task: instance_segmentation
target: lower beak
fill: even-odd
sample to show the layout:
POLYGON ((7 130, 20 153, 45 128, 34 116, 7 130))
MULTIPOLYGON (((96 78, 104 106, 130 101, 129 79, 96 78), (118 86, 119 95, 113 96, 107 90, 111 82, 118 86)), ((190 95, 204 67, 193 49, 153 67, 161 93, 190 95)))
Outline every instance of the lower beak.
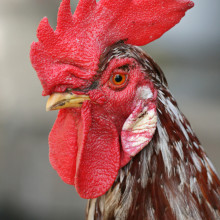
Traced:
POLYGON ((89 100, 90 100, 89 96, 85 95, 78 95, 70 93, 53 93, 49 98, 46 105, 46 111, 56 110, 66 108, 72 108, 81 107, 84 101, 89 100))

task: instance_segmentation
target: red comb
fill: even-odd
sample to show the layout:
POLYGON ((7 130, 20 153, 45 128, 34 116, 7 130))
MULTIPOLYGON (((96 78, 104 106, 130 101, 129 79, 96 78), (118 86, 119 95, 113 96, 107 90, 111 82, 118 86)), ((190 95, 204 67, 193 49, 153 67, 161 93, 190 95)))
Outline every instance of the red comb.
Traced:
POLYGON ((42 19, 37 31, 37 35, 39 42, 33 44, 31 48, 31 57, 32 63, 38 74, 44 88, 46 91, 45 84, 49 84, 47 79, 48 69, 44 66, 50 63, 61 63, 73 65, 81 68, 82 72, 77 72, 77 77, 85 79, 89 79, 93 77, 97 69, 100 56, 107 46, 109 46, 123 39, 127 44, 138 45, 144 45, 158 38, 168 30, 178 23, 185 14, 186 10, 190 9, 195 4, 188 0, 100 0, 97 4, 95 0, 80 0, 74 15, 71 14, 70 0, 63 0, 60 6, 58 16, 57 27, 55 31, 50 27, 47 18, 42 19))

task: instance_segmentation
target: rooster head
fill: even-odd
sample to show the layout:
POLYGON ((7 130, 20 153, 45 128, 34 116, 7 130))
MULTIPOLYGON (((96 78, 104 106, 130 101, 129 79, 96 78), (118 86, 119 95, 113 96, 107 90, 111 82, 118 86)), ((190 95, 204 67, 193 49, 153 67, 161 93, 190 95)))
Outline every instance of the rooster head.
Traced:
POLYGON ((157 90, 152 79, 151 74, 155 73, 154 62, 146 56, 145 65, 139 61, 139 56, 145 56, 141 50, 131 45, 144 45, 156 39, 179 22, 187 10, 194 5, 190 0, 117 0, 113 1, 107 0, 102 0, 97 3, 93 0, 80 0, 74 15, 71 14, 70 0, 63 0, 58 14, 57 28, 55 32, 50 26, 46 17, 41 22, 37 31, 38 42, 32 44, 30 56, 32 64, 36 71, 43 87, 43 95, 50 95, 47 105, 47 110, 59 110, 58 116, 49 136, 50 156, 50 162, 65 183, 74 185, 80 196, 84 198, 94 198, 103 194, 110 188, 117 176, 118 170, 126 164, 149 143, 154 134, 157 123, 157 90), (148 68, 143 70, 143 65, 148 68))

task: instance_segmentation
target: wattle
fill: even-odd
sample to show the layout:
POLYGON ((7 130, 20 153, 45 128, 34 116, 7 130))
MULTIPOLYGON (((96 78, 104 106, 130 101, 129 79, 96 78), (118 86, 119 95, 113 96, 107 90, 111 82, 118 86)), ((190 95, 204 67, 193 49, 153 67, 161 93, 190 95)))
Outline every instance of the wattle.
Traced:
POLYGON ((82 109, 66 109, 60 110, 58 116, 49 136, 50 156, 50 161, 52 165, 64 182, 74 185, 77 191, 82 198, 95 198, 105 193, 110 188, 117 176, 120 165, 120 148, 118 134, 117 130, 114 124, 108 117, 93 106, 88 101, 83 104, 82 109))
POLYGON ((75 185, 76 162, 77 152, 78 152, 77 139, 77 125, 79 121, 80 116, 80 112, 76 112, 75 109, 63 109, 59 111, 58 116, 54 124, 49 136, 49 154, 50 162, 52 166, 58 173, 62 180, 68 184, 75 185))

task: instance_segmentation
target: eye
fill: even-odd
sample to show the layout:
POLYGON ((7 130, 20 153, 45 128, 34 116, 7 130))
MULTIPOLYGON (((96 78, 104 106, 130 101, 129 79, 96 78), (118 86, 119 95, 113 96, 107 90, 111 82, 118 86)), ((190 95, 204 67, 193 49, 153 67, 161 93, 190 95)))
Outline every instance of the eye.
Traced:
POLYGON ((124 85, 125 85, 125 84, 127 80, 127 74, 121 73, 114 73, 111 77, 110 81, 112 85, 113 84, 115 86, 120 86, 120 87, 124 85))

